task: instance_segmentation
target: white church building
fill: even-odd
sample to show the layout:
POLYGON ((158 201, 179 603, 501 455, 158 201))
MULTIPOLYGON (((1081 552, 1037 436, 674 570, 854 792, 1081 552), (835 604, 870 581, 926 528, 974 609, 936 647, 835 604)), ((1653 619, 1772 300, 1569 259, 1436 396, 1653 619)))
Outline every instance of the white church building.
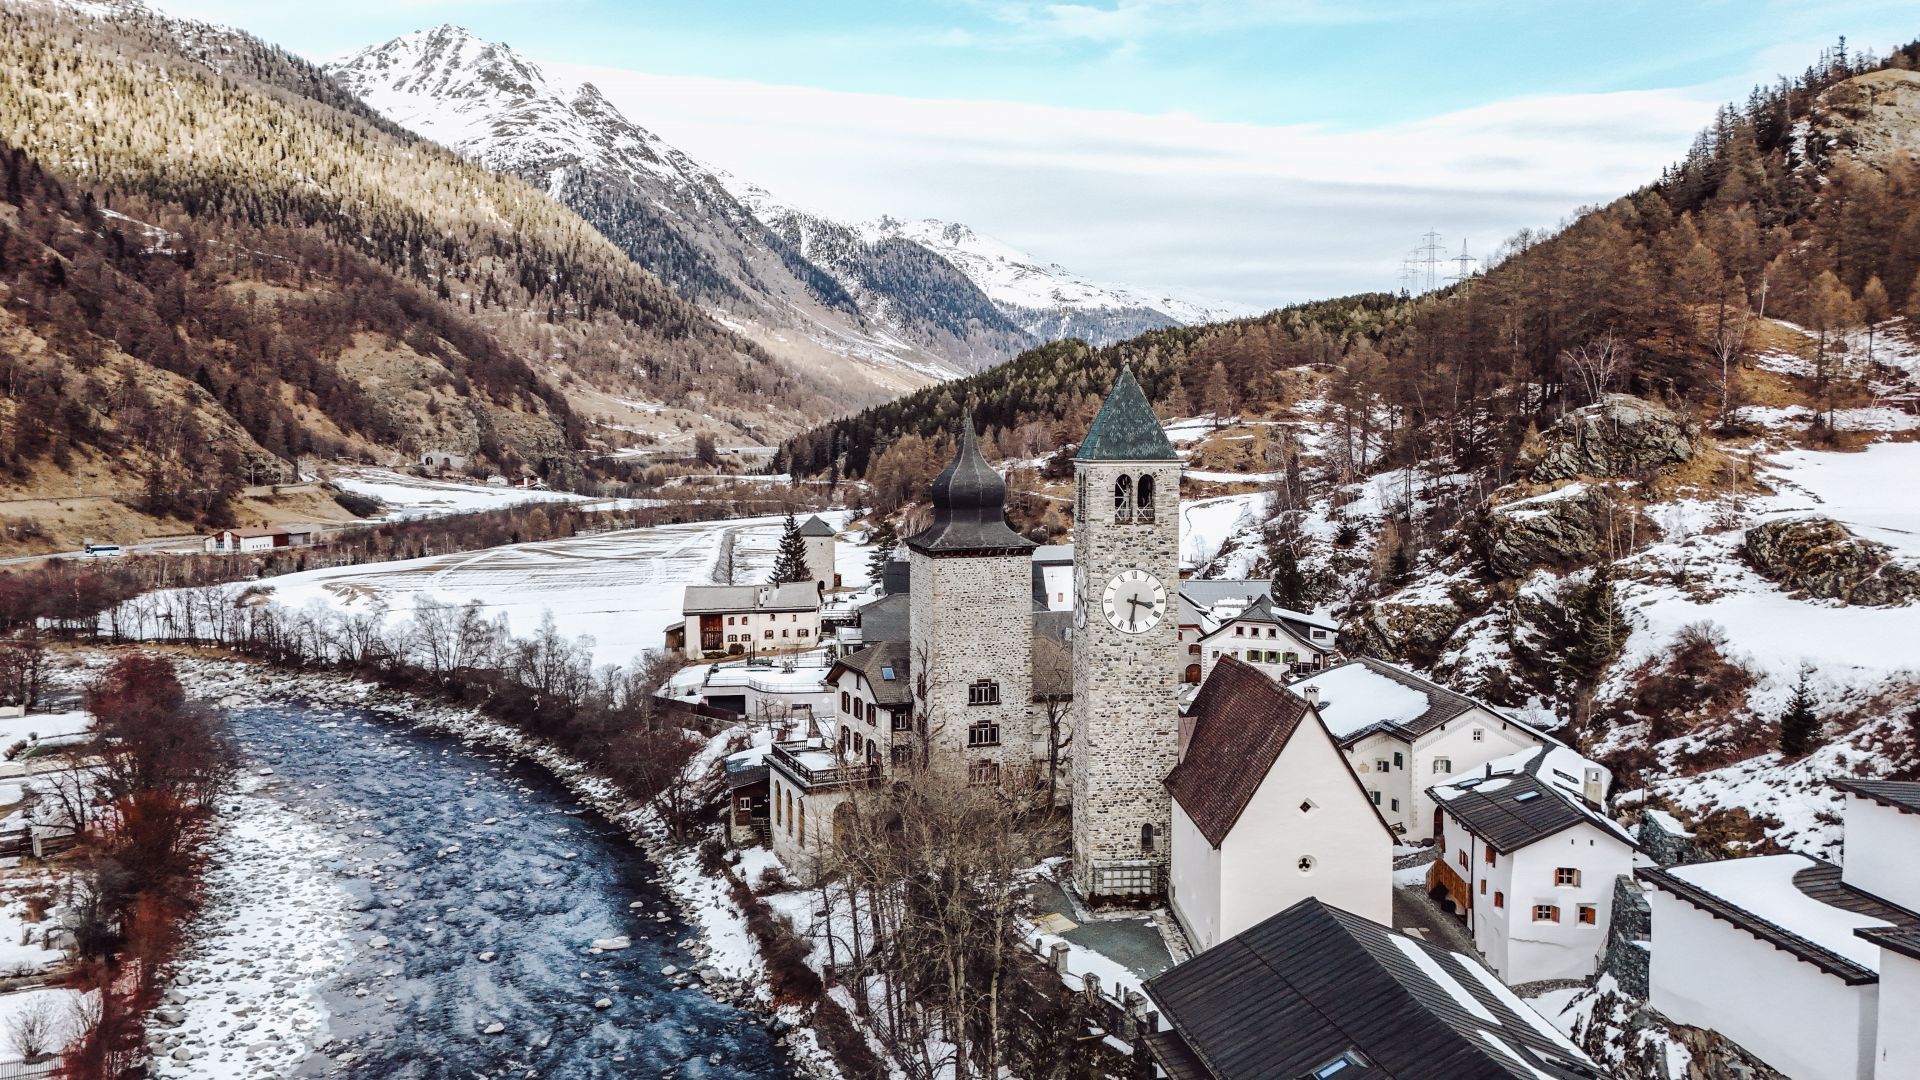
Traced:
POLYGON ((1391 921, 1392 834, 1311 705, 1247 663, 1224 657, 1213 669, 1188 712, 1182 757, 1165 782, 1173 800, 1169 903, 1195 951, 1211 948, 1310 897, 1387 926, 1391 921))

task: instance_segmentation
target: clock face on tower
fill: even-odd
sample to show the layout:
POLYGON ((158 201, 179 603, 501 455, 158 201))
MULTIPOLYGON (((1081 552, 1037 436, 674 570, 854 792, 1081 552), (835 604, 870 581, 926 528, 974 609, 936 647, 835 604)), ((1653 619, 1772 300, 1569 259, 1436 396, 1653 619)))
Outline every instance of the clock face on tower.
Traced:
POLYGON ((1143 570, 1131 569, 1116 574, 1107 584, 1102 601, 1104 616, 1114 628, 1124 633, 1135 634, 1145 633, 1159 624, 1166 614, 1168 599, 1167 590, 1157 577, 1143 570))

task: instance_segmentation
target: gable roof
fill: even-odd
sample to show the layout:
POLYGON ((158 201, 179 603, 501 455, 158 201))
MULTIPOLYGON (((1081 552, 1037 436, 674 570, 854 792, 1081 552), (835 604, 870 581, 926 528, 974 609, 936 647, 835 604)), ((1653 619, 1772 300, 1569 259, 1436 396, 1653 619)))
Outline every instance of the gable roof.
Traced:
MULTIPOLYGON (((1625 845, 1638 849, 1641 844, 1619 826, 1557 785, 1529 771, 1515 771, 1469 777, 1427 789, 1427 793, 1450 816, 1501 854, 1508 854, 1581 824, 1590 824, 1625 845)), ((1547 751, 1544 747, 1537 756, 1544 757, 1547 751)))
POLYGON ((799 525, 798 530, 799 535, 806 537, 833 537, 837 535, 836 530, 817 515, 812 515, 804 522, 799 525))
POLYGON ((1833 788, 1869 799, 1884 806, 1907 813, 1920 814, 1920 782, 1865 779, 1838 779, 1830 782, 1833 788))
MULTIPOLYGON (((1302 723, 1320 723, 1307 702, 1251 666, 1231 657, 1222 657, 1215 665, 1188 711, 1193 723, 1184 756, 1164 781, 1171 795, 1214 848, 1220 846, 1302 723)), ((1355 776, 1356 795, 1366 798, 1355 776)))
POLYGON ((1075 455, 1076 460, 1094 461, 1177 460, 1177 455, 1158 418, 1153 412, 1144 393, 1129 367, 1122 366, 1120 373, 1075 455))
POLYGON ((885 641, 906 642, 910 637, 910 621, 911 593, 902 591, 889 594, 857 609, 856 613, 863 643, 869 645, 885 641))
POLYGON ((856 672, 865 678, 872 691, 875 702, 881 705, 902 705, 911 703, 910 652, 907 643, 890 641, 871 645, 844 656, 835 662, 827 677, 830 682, 843 670, 856 672))
POLYGON ((683 615, 766 611, 816 611, 820 606, 820 590, 812 580, 774 585, 687 585, 683 594, 683 615))
POLYGON ((1387 731, 1410 742, 1477 707, 1548 742, 1545 734, 1480 702, 1457 693, 1395 665, 1369 657, 1360 657, 1289 682, 1289 688, 1318 686, 1322 691, 1318 711, 1344 747, 1378 731, 1387 731), (1424 707, 1412 695, 1424 696, 1424 707))
POLYGON ((1471 960, 1401 935, 1363 918, 1309 898, 1146 982, 1143 989, 1173 1027, 1167 1038, 1150 1037, 1147 1044, 1170 1074, 1228 1080, 1297 1080, 1351 1052, 1360 1055, 1366 1065, 1340 1073, 1354 1077, 1588 1080, 1602 1076, 1592 1061, 1471 960))
POLYGON ((1892 905, 1844 883, 1840 866, 1796 852, 1683 865, 1666 869, 1640 868, 1636 877, 1852 986, 1878 982, 1878 952, 1855 945, 1854 934, 1878 946, 1886 933, 1900 932, 1899 940, 1920 929, 1920 914, 1892 905))

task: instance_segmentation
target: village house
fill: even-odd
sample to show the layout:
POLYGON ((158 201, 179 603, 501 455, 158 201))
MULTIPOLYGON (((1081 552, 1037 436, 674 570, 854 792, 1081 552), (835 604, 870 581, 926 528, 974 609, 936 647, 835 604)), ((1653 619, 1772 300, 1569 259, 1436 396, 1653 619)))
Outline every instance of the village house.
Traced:
POLYGON ((1427 790, 1437 805, 1434 838, 1439 854, 1428 870, 1427 888, 1463 916, 1476 945, 1496 974, 1511 985, 1554 979, 1585 979, 1597 970, 1608 940, 1616 879, 1632 873, 1639 843, 1603 812, 1610 780, 1605 769, 1565 747, 1553 746, 1519 752, 1427 790))
POLYGON ((1717 1031, 1793 1080, 1911 1080, 1920 1069, 1920 865, 1920 782, 1845 779, 1833 785, 1843 793, 1844 868, 1798 852, 1638 870, 1648 889, 1652 919, 1651 1006, 1671 1020, 1717 1031))
POLYGON ((817 583, 808 581, 775 585, 738 585, 686 586, 683 599, 683 620, 667 627, 667 650, 680 652, 688 659, 811 650, 819 645, 821 597, 817 583))
POLYGON ((1306 663, 1313 669, 1324 668, 1337 653, 1338 626, 1321 617, 1288 610, 1271 602, 1271 579, 1187 579, 1180 581, 1176 667, 1182 684, 1197 686, 1218 657, 1230 654, 1286 679, 1296 672, 1282 669, 1287 664, 1306 663), (1257 606, 1252 619, 1267 621, 1241 623, 1237 632, 1230 627, 1257 606))
POLYGON ((1183 722, 1182 755, 1165 783, 1173 799, 1169 903, 1194 949, 1205 950, 1309 896, 1384 924, 1391 919, 1392 834, 1313 708, 1251 665, 1227 656, 1212 670, 1183 722))
POLYGON ((295 524, 284 526, 265 526, 216 530, 205 538, 203 545, 205 552, 234 554, 260 552, 281 548, 311 546, 320 533, 320 526, 308 524, 295 524))
POLYGON ((1432 835, 1434 802, 1426 790, 1431 784, 1520 751, 1553 744, 1552 739, 1522 722, 1392 664, 1371 658, 1358 658, 1294 680, 1289 686, 1313 703, 1396 834, 1419 838, 1432 835))
POLYGON ((1470 958, 1429 945, 1319 899, 1306 898, 1145 983, 1143 989, 1154 1007, 1145 1041, 1160 1076, 1176 1080, 1360 1080, 1375 1077, 1494 1080, 1598 1080, 1605 1075, 1588 1056, 1470 958))

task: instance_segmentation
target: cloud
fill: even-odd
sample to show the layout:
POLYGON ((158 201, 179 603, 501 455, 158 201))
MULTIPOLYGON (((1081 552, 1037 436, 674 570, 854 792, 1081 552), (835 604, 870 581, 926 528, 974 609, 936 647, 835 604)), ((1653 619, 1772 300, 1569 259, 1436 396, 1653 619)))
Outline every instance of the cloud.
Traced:
POLYGON ((1265 307, 1302 299, 1397 286, 1401 257, 1431 227, 1456 249, 1463 238, 1482 254, 1523 226, 1554 225, 1582 206, 1606 201, 1648 182, 1681 153, 1718 103, 1703 91, 1659 90, 1520 98, 1371 130, 1339 131, 1313 125, 1262 125, 994 101, 930 100, 551 64, 553 73, 598 84, 629 117, 698 158, 758 183, 783 200, 850 221, 888 214, 956 220, 1088 276, 1265 307))

